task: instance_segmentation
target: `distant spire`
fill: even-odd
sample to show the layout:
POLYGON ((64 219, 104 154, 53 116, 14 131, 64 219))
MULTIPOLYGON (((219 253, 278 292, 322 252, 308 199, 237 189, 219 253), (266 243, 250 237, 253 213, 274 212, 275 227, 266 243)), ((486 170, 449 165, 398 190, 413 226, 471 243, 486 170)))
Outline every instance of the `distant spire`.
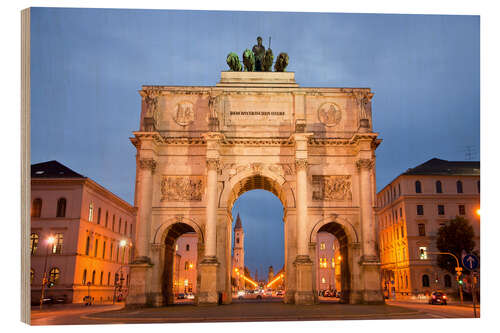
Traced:
POLYGON ((242 229, 242 226, 240 216, 238 212, 237 218, 234 229, 236 230, 237 229, 242 229))

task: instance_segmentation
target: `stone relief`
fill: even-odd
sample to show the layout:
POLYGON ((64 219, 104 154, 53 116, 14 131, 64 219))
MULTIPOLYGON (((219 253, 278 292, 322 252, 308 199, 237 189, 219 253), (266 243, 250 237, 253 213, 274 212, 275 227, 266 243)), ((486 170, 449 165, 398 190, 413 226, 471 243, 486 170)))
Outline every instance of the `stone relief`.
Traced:
POLYGON ((161 201, 201 201, 203 193, 204 185, 204 176, 163 176, 161 183, 161 188, 162 196, 161 201))
POLYGON ((181 102, 176 105, 173 117, 175 122, 179 125, 182 126, 186 126, 190 124, 194 121, 194 107, 193 103, 189 102, 181 102))
POLYGON ((319 121, 327 126, 332 126, 336 125, 340 122, 342 115, 342 113, 339 106, 334 103, 328 102, 326 102, 321 105, 318 110, 318 115, 319 121))
POLYGON ((158 90, 147 90, 144 95, 144 99, 146 106, 146 111, 144 115, 144 126, 143 130, 148 131, 156 131, 159 126, 159 98, 162 93, 158 90))
POLYGON ((337 201, 352 200, 351 180, 351 176, 334 176, 312 175, 313 195, 313 200, 318 201, 337 201))
POLYGON ((373 93, 361 92, 357 91, 353 91, 353 94, 357 102, 360 107, 360 119, 371 119, 371 100, 373 96, 373 93))

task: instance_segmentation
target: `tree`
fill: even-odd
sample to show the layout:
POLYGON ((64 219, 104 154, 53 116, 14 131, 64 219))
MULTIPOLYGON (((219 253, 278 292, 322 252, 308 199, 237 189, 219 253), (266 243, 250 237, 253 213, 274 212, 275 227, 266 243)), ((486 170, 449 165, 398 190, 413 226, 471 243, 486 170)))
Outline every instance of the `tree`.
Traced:
MULTIPOLYGON (((444 226, 438 230, 437 247, 440 252, 449 252, 454 254, 459 260, 460 267, 462 264, 460 259, 463 250, 469 254, 474 249, 475 243, 473 239, 474 237, 474 231, 468 220, 462 217, 457 216, 444 226)), ((448 255, 439 255, 437 259, 438 266, 454 274, 455 272, 456 262, 454 258, 448 255)))

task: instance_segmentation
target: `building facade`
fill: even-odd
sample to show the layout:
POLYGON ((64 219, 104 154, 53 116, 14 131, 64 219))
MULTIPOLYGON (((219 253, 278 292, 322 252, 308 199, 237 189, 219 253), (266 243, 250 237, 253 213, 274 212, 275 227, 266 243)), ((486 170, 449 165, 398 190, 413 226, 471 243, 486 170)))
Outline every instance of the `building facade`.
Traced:
POLYGON ((336 267, 335 256, 335 238, 332 234, 325 232, 321 232, 317 234, 316 258, 317 262, 317 271, 316 275, 317 279, 318 291, 321 292, 327 290, 336 290, 335 265, 336 267))
POLYGON ((174 293, 192 293, 196 294, 197 278, 197 264, 198 250, 197 246, 198 240, 196 233, 186 233, 178 238, 176 244, 176 259, 174 265, 174 293))
POLYGON ((31 265, 31 292, 32 304, 40 299, 44 274, 47 282, 44 287, 45 296, 64 299, 68 302, 81 303, 84 297, 90 295, 95 302, 112 302, 114 297, 119 298, 127 296, 130 279, 128 267, 133 251, 133 242, 135 231, 135 208, 92 180, 77 173, 56 161, 51 161, 31 165, 31 228, 30 243, 31 265))
POLYGON ((377 194, 378 243, 380 252, 382 276, 382 286, 386 296, 392 298, 402 298, 428 294, 433 290, 439 289, 451 294, 457 290, 456 276, 438 267, 436 263, 437 255, 431 252, 438 252, 436 241, 439 228, 457 216, 465 217, 473 227, 475 234, 476 252, 479 253, 480 219, 477 213, 480 205, 480 162, 461 162, 447 161, 434 158, 401 174, 377 194))

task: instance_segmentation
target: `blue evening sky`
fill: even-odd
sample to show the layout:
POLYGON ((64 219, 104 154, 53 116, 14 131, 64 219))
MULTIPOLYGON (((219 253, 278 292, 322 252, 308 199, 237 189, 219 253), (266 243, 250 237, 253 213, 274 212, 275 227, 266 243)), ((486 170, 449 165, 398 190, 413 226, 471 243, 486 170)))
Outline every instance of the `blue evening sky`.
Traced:
MULTIPOLYGON (((370 87, 375 94, 373 101, 374 129, 384 141, 377 150, 377 190, 381 188, 405 170, 435 157, 451 160, 464 160, 466 148, 471 150, 474 159, 479 160, 480 127, 479 16, 407 15, 255 12, 33 8, 31 14, 31 151, 32 164, 54 159, 93 179, 133 205, 135 169, 135 149, 128 139, 139 126, 141 85, 215 85, 222 71, 228 69, 224 59, 231 50, 241 55, 243 49, 253 46, 258 35, 262 36, 266 47, 271 35, 273 53, 287 52, 291 58, 287 71, 295 72, 297 82, 303 87, 370 87)), ((252 191, 239 199, 233 212, 240 212, 247 235, 247 256, 252 274, 259 268, 259 274, 272 264, 276 271, 283 261, 283 239, 282 208, 278 198, 269 199, 252 191)))

